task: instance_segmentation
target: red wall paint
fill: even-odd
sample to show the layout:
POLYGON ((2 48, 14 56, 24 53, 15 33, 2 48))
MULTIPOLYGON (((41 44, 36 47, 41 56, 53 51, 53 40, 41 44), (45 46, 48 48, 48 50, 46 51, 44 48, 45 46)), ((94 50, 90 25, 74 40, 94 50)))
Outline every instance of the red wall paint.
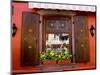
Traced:
MULTIPOLYGON (((96 60, 95 56, 96 52, 96 32, 93 38, 90 34, 89 32, 90 47, 90 59, 91 65, 95 65, 96 64, 95 60, 96 60)), ((93 14, 93 15, 88 16, 88 27, 90 30, 91 25, 93 25, 96 29, 96 15, 93 14)))
MULTIPOLYGON (((13 71, 20 70, 27 70, 31 72, 32 70, 32 72, 39 71, 37 68, 31 67, 21 67, 20 64, 20 54, 21 40, 21 31, 22 17, 22 12, 24 11, 33 12, 37 12, 35 10, 29 9, 28 8, 28 3, 16 3, 16 2, 12 4, 14 7, 14 13, 12 17, 12 23, 15 23, 18 29, 16 34, 14 38, 12 38, 12 63, 13 69, 12 67, 13 71)), ((88 67, 92 65, 95 69, 95 38, 96 40, 95 36, 93 37, 92 38, 89 32, 90 47, 90 62, 87 64, 81 63, 79 68, 78 66, 77 69, 82 69, 83 67, 84 66, 88 68, 89 68, 91 67, 88 67)), ((96 22, 95 18, 96 20, 95 15, 88 15, 88 27, 89 29, 92 24, 95 26, 96 25, 95 22, 96 22)))

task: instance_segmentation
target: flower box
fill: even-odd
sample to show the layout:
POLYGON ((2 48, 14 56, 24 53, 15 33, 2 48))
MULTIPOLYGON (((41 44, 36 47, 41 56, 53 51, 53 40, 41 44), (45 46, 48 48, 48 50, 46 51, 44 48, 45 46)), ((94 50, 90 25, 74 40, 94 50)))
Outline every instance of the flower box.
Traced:
POLYGON ((63 64, 63 60, 58 60, 57 64, 63 64))
POLYGON ((70 64, 71 62, 71 60, 67 59, 69 60, 58 60, 58 63, 56 64, 70 64))
POLYGON ((70 58, 69 60, 63 60, 63 64, 70 64, 71 62, 70 58))
POLYGON ((41 64, 46 65, 55 65, 56 64, 56 60, 45 60, 41 62, 43 63, 41 64))

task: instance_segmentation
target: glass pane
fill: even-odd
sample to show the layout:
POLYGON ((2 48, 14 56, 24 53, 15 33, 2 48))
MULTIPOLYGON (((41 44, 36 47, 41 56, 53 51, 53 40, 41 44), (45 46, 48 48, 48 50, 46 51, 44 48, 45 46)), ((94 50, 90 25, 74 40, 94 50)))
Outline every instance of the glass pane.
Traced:
POLYGON ((54 20, 48 20, 47 23, 48 28, 55 28, 56 26, 55 22, 56 24, 56 21, 54 20))
POLYGON ((49 45, 54 44, 63 44, 64 43, 69 44, 69 34, 61 33, 63 34, 50 34, 52 33, 48 34, 47 35, 46 45, 47 45, 51 44, 49 45))
POLYGON ((58 28, 67 28, 65 27, 66 25, 66 21, 62 20, 60 22, 59 20, 57 26, 58 24, 58 28))

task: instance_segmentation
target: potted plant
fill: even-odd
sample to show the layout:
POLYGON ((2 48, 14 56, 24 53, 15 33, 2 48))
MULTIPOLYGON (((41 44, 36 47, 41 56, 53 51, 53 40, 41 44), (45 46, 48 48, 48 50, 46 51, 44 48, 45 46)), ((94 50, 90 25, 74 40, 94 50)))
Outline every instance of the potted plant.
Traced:
POLYGON ((47 59, 49 65, 50 64, 56 64, 55 57, 56 53, 55 55, 54 49, 53 51, 52 49, 48 51, 46 59, 47 59))
POLYGON ((48 52, 46 54, 45 52, 41 53, 40 57, 41 57, 42 64, 47 65, 57 64, 56 63, 55 57, 56 55, 54 51, 55 50, 48 50, 48 52))
POLYGON ((46 53, 45 52, 41 52, 40 57, 42 64, 45 63, 46 57, 46 53))
POLYGON ((58 56, 58 64, 67 64, 71 63, 71 59, 72 55, 66 50, 63 49, 62 51, 58 56))
POLYGON ((53 49, 49 49, 51 50, 48 50, 48 52, 42 52, 40 56, 42 63, 42 64, 46 65, 55 64, 67 64, 71 63, 71 59, 72 55, 66 50, 64 49, 59 53, 57 55, 53 49))

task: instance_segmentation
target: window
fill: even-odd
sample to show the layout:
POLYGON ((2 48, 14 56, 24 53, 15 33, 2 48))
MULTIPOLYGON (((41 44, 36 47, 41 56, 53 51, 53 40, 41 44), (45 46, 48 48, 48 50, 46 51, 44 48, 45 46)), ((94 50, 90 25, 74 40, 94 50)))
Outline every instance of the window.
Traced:
POLYGON ((71 22, 70 24, 70 19, 68 18, 69 19, 60 17, 55 18, 54 16, 54 18, 53 17, 46 19, 46 24, 45 22, 46 30, 45 37, 46 35, 45 42, 46 52, 49 52, 47 51, 51 49, 52 51, 52 49, 57 53, 59 53, 59 51, 62 51, 65 46, 69 51, 69 47, 70 39, 69 41, 70 37, 70 31, 69 33, 70 29, 71 24, 70 26, 71 22))

